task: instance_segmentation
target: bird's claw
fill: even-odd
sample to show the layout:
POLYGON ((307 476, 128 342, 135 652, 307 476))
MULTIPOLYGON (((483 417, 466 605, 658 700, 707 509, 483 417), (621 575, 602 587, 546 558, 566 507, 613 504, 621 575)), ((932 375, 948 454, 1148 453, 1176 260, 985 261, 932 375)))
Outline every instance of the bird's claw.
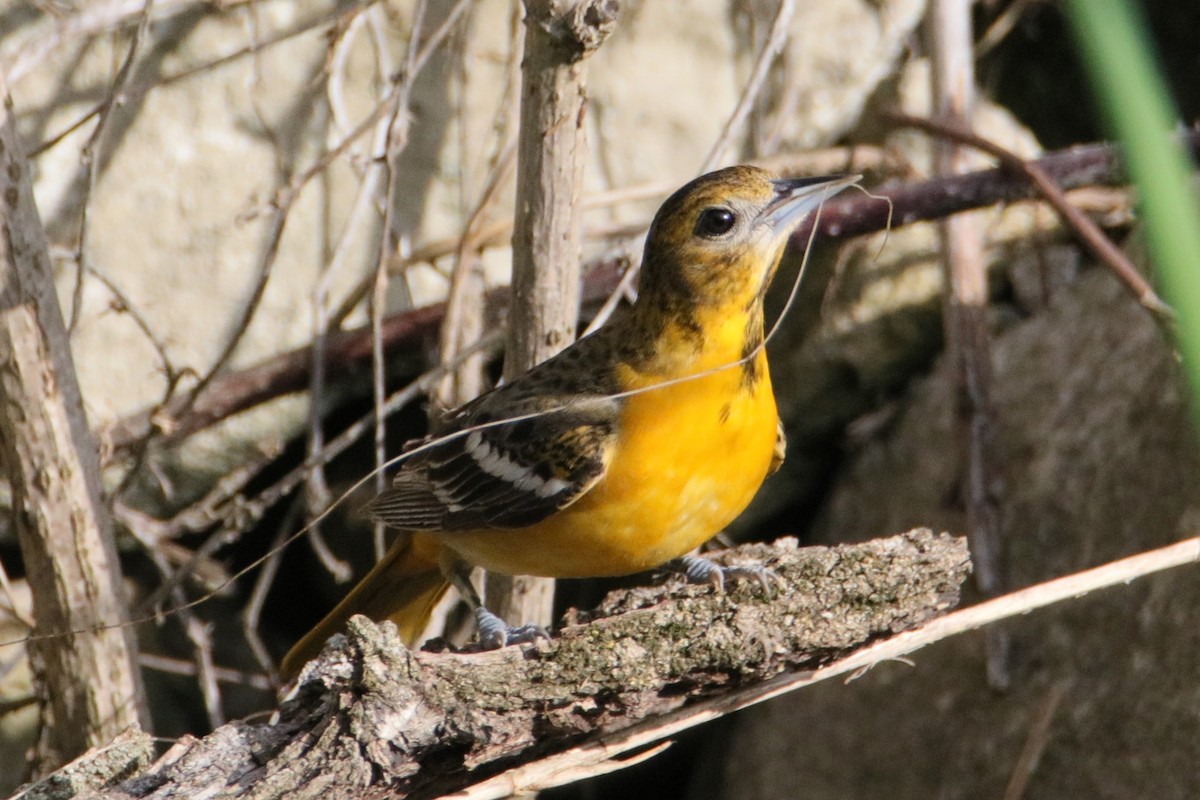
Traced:
POLYGON ((550 634, 540 625, 509 626, 500 618, 482 606, 475 609, 474 614, 477 624, 479 642, 484 650, 494 650, 510 645, 529 643, 542 639, 548 641, 552 640, 550 634))
POLYGON ((751 579, 757 581, 766 596, 771 597, 784 587, 783 579, 773 570, 763 565, 744 565, 722 566, 704 557, 688 555, 676 560, 672 565, 682 572, 690 583, 710 584, 717 593, 724 593, 726 579, 751 579))

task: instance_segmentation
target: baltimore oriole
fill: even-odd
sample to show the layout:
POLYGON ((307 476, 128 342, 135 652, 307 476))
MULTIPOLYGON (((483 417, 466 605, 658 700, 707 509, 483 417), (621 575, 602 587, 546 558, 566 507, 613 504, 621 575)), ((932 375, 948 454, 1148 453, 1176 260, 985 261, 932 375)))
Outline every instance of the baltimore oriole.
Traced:
MULTIPOLYGON (((468 579, 471 564, 503 573, 560 577, 597 577, 637 573, 683 556, 719 532, 747 506, 768 473, 782 461, 782 438, 763 345, 763 298, 792 230, 824 200, 857 179, 844 176, 781 180, 756 167, 738 166, 704 175, 680 189, 662 204, 647 235, 637 300, 598 330, 510 382, 462 406, 448 417, 439 442, 407 459, 389 488, 367 506, 372 517, 404 532, 385 556, 328 616, 290 651, 281 670, 292 676, 353 613, 395 622, 407 643, 415 644, 438 600, 452 583, 474 608, 485 646, 500 646, 531 635, 531 629, 510 630, 482 606, 468 579)), ((692 558, 686 566, 692 578, 721 580, 720 568, 692 558)))

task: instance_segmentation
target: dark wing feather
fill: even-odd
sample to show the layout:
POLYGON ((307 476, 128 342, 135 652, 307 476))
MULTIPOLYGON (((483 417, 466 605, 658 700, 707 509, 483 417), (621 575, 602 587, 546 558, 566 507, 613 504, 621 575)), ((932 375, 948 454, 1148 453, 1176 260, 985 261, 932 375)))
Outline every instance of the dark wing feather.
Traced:
POLYGON ((369 515, 391 527, 409 530, 449 531, 482 528, 517 528, 531 525, 575 501, 603 477, 615 442, 618 403, 603 396, 551 395, 499 391, 468 405, 452 419, 451 438, 413 457, 397 475, 392 486, 368 505, 369 515), (481 427, 476 426, 533 413, 531 418, 481 427))

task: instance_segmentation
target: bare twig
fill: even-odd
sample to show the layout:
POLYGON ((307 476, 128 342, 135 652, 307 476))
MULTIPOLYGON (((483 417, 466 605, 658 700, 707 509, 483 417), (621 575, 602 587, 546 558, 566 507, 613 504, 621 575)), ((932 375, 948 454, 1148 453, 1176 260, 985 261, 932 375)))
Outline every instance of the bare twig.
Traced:
MULTIPOLYGON (((374 481, 376 493, 382 492, 386 485, 384 466, 387 460, 386 443, 386 417, 382 411, 386 399, 384 351, 382 333, 388 281, 387 262, 396 248, 393 225, 398 174, 397 159, 408 143, 411 78, 403 82, 395 97, 388 126, 383 157, 387 177, 382 229, 373 276, 373 288, 369 304, 372 335, 372 387, 376 413, 374 417, 374 481)), ((413 75, 427 7, 425 0, 418 0, 414 9, 411 30, 402 75, 413 75)), ((382 560, 385 552, 384 524, 376 520, 373 524, 373 541, 376 560, 382 560)))
POLYGON ((258 663, 267 674, 270 685, 274 687, 278 682, 277 666, 259 632, 261 613, 279 570, 284 552, 284 546, 291 530, 301 517, 301 513, 307 506, 307 498, 297 498, 290 507, 268 549, 269 555, 256 579, 248 601, 240 614, 243 633, 258 663))
MULTIPOLYGON (((480 249, 477 243, 478 230, 486 218, 487 213, 497 202, 501 188, 507 184, 515 164, 516 148, 511 142, 498 157, 481 197, 469 215, 457 252, 440 337, 440 351, 443 359, 456 357, 464 347, 477 340, 484 333, 485 296, 480 249)), ((442 407, 453 407, 472 399, 483 390, 482 360, 474 357, 443 381, 437 393, 437 399, 442 407)))
POLYGON ((115 110, 125 104, 124 92, 131 77, 134 65, 140 53, 148 31, 154 0, 145 0, 144 6, 125 58, 117 74, 106 100, 101 103, 96 126, 83 148, 80 158, 83 175, 83 192, 80 202, 79 229, 76 256, 77 272, 67 330, 69 334, 73 333, 81 316, 84 280, 88 270, 87 258, 90 202, 95 189, 102 147, 115 110))
MULTIPOLYGON (((57 21, 48 33, 30 40, 18 51, 6 69, 10 85, 15 85, 53 51, 67 42, 125 28, 131 25, 142 25, 147 5, 144 0, 106 0, 102 2, 81 4, 74 13, 57 21)), ((197 5, 196 0, 159 0, 155 5, 153 19, 161 19, 187 12, 197 5)), ((237 0, 221 4, 226 7, 250 0, 237 0)))
MULTIPOLYGON (((322 265, 313 289, 314 336, 312 350, 312 373, 309 385, 309 434, 306 460, 313 465, 306 478, 305 503, 308 518, 313 521, 332 496, 325 477, 324 464, 317 456, 325 447, 323 420, 326 411, 324 397, 326 382, 327 356, 326 348, 331 327, 329 312, 329 295, 332 282, 346 263, 353 235, 367 220, 372 209, 380 181, 386 171, 388 133, 392 120, 385 117, 376 123, 370 146, 370 156, 361 178, 350 216, 329 259, 322 265)), ((347 127, 341 86, 350 49, 358 31, 368 19, 380 17, 379 7, 371 7, 365 14, 353 16, 333 45, 327 76, 326 93, 332 118, 337 126, 347 127)), ((340 583, 350 578, 349 564, 335 557, 324 540, 318 523, 308 525, 308 542, 323 565, 340 583)), ((385 85, 394 71, 389 52, 384 45, 377 48, 376 66, 381 85, 385 85)), ((267 665, 265 649, 255 650, 260 662, 267 665)), ((269 562, 264 572, 273 571, 273 562, 269 562)), ((372 331, 379 330, 373 319, 372 331)))
POLYGON ((1035 5, 1046 2, 1046 0, 1014 0, 1005 6, 999 16, 992 20, 984 33, 979 39, 975 46, 975 59, 982 59, 995 49, 1016 27, 1023 15, 1032 10, 1035 5))
POLYGON ((1157 294, 1149 282, 1097 224, 1072 203, 1051 177, 1034 161, 1027 160, 995 143, 955 124, 889 112, 888 117, 899 124, 920 129, 982 151, 996 158, 1003 167, 1025 176, 1075 233, 1078 239, 1096 259, 1111 269, 1140 304, 1153 314, 1160 324, 1174 319, 1171 309, 1157 294))
MULTIPOLYGON (((395 103, 459 19, 469 4, 466 0, 460 0, 451 10, 442 24, 421 45, 412 59, 410 72, 398 76, 386 96, 364 120, 336 145, 328 150, 303 172, 293 177, 277 190, 270 207, 270 216, 264 236, 265 246, 259 261, 256 281, 231 329, 231 333, 212 364, 180 402, 169 406, 169 410, 178 413, 187 413, 224 368, 236 350, 260 303, 272 273, 289 213, 306 185, 349 149, 353 143, 395 108, 395 103)), ((158 415, 169 426, 168 409, 158 415)), ((144 436, 153 433, 153 428, 147 426, 142 429, 144 436)))
POLYGON ((770 31, 736 107, 723 128, 716 142, 703 163, 700 172, 705 173, 716 167, 724 157, 731 144, 741 133, 750 112, 766 81, 770 68, 786 43, 790 23, 794 10, 794 0, 780 0, 770 31))
MULTIPOLYGON (((139 663, 144 667, 171 674, 193 677, 197 675, 196 664, 162 655, 142 652, 139 656, 139 663)), ((239 685, 263 691, 271 691, 273 687, 267 676, 219 666, 213 666, 213 674, 217 680, 223 683, 239 685)))
MULTIPOLYGON (((337 24, 347 17, 352 17, 360 13, 362 7, 351 5, 336 7, 333 11, 317 15, 283 31, 264 38, 256 43, 240 48, 222 56, 172 74, 156 77, 153 81, 129 86, 123 93, 127 103, 140 100, 153 90, 171 85, 208 72, 247 56, 259 53, 273 46, 290 40, 326 24, 332 23, 337 24)), ((57 145, 100 113, 105 105, 103 100, 57 133, 47 138, 28 151, 27 156, 32 160, 57 145)), ((156 7, 164 5, 164 0, 158 0, 156 7)), ((225 2, 225 7, 232 7, 233 3, 225 2)), ((125 3, 130 0, 118 0, 125 3)))
POLYGON ((1036 769, 1049 739, 1049 731, 1055 715, 1065 695, 1069 684, 1066 680, 1058 680, 1051 685, 1031 721, 1030 729, 1004 792, 1002 800, 1019 800, 1024 796, 1026 788, 1036 769))
MULTIPOLYGON (((943 320, 948 355, 956 376, 957 409, 965 466, 962 486, 966 509, 968 535, 976 565, 975 581, 985 596, 996 596, 1006 587, 1005 547, 1001 537, 1000 503, 997 494, 997 472, 994 461, 995 409, 991 397, 992 372, 986 316, 988 292, 983 242, 977 214, 963 213, 942 220, 939 227, 944 287, 943 320)), ((932 94, 936 117, 965 130, 969 128, 974 101, 974 68, 972 47, 971 4, 965 0, 931 0, 926 22, 932 57, 932 94)), ((987 631, 987 660, 989 681, 997 688, 1008 685, 1008 640, 1003 628, 997 627, 987 631)), ((939 175, 960 174, 970 169, 966 151, 951 143, 937 142, 934 149, 934 172, 939 175)))
MULTIPOLYGON (((89 266, 86 272, 99 281, 113 295, 114 301, 111 307, 119 313, 128 315, 154 348, 165 383, 163 396, 151 413, 155 413, 173 398, 180 380, 191 372, 190 367, 178 371, 168 353, 164 342, 157 336, 148 320, 128 298, 117 284, 93 266, 89 266)), ((149 450, 150 442, 148 437, 133 444, 130 459, 119 484, 109 494, 110 505, 128 489, 138 475, 149 450)))
MULTIPOLYGON (((616 0, 524 0, 526 17, 517 159, 516 206, 513 234, 513 268, 505 372, 509 380, 562 349, 574 341, 580 300, 581 214, 578 206, 583 174, 585 141, 584 118, 586 61, 614 29, 619 6, 616 0)), ((552 580, 489 574, 485 584, 485 596, 492 611, 511 624, 548 624, 552 610, 553 584, 552 580)))
POLYGON ((215 729, 225 722, 221 697, 212 656, 212 644, 210 626, 188 610, 183 610, 181 614, 186 634, 193 647, 195 659, 197 682, 200 688, 210 728, 215 729))

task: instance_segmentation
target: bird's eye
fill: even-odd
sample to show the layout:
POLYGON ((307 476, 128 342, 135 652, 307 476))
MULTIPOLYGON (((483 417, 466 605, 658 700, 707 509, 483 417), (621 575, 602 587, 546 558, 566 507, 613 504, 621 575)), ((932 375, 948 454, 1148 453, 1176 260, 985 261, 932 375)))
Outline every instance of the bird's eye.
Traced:
POLYGON ((716 238, 728 233, 734 226, 736 222, 736 215, 727 208, 714 207, 703 210, 698 217, 695 229, 695 234, 706 238, 716 238))

